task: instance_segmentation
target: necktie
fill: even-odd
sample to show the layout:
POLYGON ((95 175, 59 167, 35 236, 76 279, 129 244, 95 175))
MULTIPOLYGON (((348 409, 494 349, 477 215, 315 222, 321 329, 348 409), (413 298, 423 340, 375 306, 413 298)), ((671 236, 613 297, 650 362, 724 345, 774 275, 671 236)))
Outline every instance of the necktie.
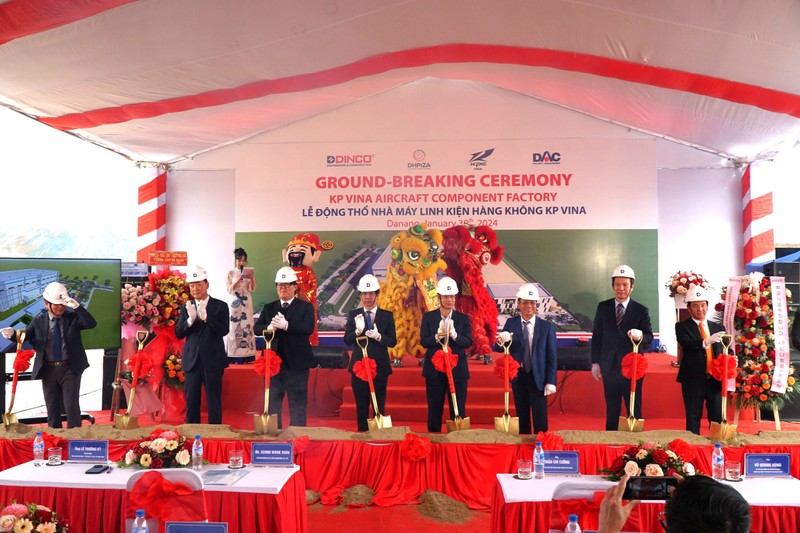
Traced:
POLYGON ((523 370, 526 372, 530 372, 532 367, 531 356, 531 344, 530 325, 530 321, 523 321, 523 337, 524 349, 523 370))
MULTIPOLYGON (((712 362, 714 357, 713 353, 713 349, 710 344, 709 347, 705 349, 706 353, 706 373, 711 375, 712 371, 712 362)), ((705 339, 709 337, 709 334, 705 325, 705 322, 701 322, 698 324, 700 331, 701 339, 705 339)))
POLYGON ((365 314, 365 329, 367 330, 371 330, 372 328, 372 312, 370 311, 366 311, 365 314))
POLYGON ((282 302, 281 307, 281 313, 286 314, 284 313, 288 310, 289 304, 288 302, 282 302))
POLYGON ((62 360, 62 339, 60 327, 60 318, 54 318, 53 335, 53 361, 58 362, 62 360))
POLYGON ((617 328, 619 328, 622 322, 624 314, 625 309, 622 303, 618 303, 616 309, 616 324, 617 328))

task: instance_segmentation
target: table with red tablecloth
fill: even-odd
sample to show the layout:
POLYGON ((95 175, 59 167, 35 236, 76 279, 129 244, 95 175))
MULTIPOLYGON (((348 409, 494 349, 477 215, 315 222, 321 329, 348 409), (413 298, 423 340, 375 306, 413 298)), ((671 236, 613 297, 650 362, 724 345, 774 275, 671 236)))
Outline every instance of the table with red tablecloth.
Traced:
MULTIPOLYGON (((0 502, 31 502, 49 507, 68 520, 71 528, 76 531, 125 531, 125 518, 132 515, 126 484, 135 469, 111 468, 108 472, 94 475, 84 473, 90 465, 72 462, 57 466, 44 465, 37 467, 30 461, 0 472, 0 502)), ((307 532, 307 509, 305 501, 305 484, 298 467, 248 467, 240 473, 246 474, 229 485, 205 484, 204 491, 209 521, 227 523, 230 531, 277 532, 307 532)), ((227 469, 227 465, 206 465, 203 470, 218 469, 227 469)))
MULTIPOLYGON (((583 528, 596 528, 597 509, 602 496, 602 491, 594 498, 553 501, 553 494, 561 483, 595 483, 599 489, 605 489, 601 476, 584 476, 572 478, 564 476, 549 476, 542 480, 520 480, 509 474, 497 474, 492 504, 491 533, 527 531, 547 531, 551 528, 564 528, 569 513, 579 514, 588 523, 583 528)), ((795 533, 800 532, 800 480, 793 478, 751 478, 737 483, 722 481, 738 490, 751 505, 752 513, 751 533, 768 533, 776 531, 795 533)), ((664 501, 643 501, 631 514, 622 530, 628 531, 664 533, 657 515, 664 509, 664 501)))

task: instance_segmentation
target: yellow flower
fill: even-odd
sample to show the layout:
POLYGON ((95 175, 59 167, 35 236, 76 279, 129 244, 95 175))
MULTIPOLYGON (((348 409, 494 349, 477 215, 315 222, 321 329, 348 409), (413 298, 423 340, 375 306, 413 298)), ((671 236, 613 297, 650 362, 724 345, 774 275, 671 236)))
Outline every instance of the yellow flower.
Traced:
POLYGON ((14 533, 28 533, 33 531, 33 524, 30 520, 26 518, 21 518, 23 519, 18 520, 14 527, 14 533))
POLYGON ((149 467, 152 463, 152 459, 150 455, 146 453, 141 456, 140 460, 140 464, 145 467, 149 467))
POLYGON ((166 444, 165 449, 169 451, 171 451, 175 450, 178 446, 178 445, 177 441, 173 440, 169 440, 166 444))

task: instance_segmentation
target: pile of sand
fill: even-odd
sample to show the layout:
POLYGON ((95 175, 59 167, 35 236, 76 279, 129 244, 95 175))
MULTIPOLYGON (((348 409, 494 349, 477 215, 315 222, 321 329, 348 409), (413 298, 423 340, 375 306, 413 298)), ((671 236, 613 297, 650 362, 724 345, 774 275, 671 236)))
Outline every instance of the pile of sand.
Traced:
POLYGON ((446 495, 432 490, 426 490, 420 497, 421 502, 417 509, 421 514, 438 522, 455 523, 459 524, 467 522, 472 516, 472 511, 470 511, 464 503, 453 499, 446 495))
POLYGON ((363 484, 359 484, 345 489, 342 493, 342 504, 346 506, 365 506, 370 504, 375 496, 375 492, 369 487, 363 484))

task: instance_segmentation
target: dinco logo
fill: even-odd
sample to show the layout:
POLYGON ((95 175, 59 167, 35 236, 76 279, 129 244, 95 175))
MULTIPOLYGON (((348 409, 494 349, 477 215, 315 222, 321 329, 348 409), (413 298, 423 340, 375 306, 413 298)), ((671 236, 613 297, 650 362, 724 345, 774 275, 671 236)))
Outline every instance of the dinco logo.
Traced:
POLYGON ((326 158, 327 167, 343 167, 372 166, 374 155, 370 154, 343 154, 341 155, 328 155, 326 158))

